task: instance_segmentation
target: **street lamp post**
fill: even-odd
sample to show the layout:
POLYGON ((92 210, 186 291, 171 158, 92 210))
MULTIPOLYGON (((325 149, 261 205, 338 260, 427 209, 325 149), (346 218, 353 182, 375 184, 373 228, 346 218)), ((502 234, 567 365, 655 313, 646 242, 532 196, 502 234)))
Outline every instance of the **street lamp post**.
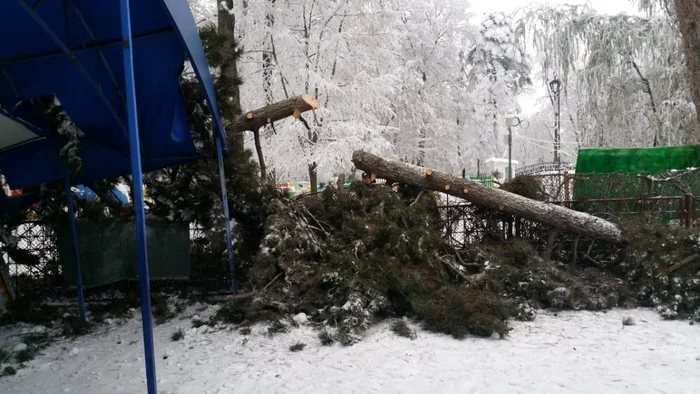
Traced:
POLYGON ((508 181, 512 180, 512 175, 513 177, 512 170, 512 127, 508 125, 508 181))
POLYGON ((513 138, 512 133, 512 127, 520 125, 521 121, 518 117, 512 116, 506 118, 506 124, 508 128, 508 137, 507 141, 508 145, 508 168, 507 179, 508 181, 512 180, 513 176, 512 165, 512 142, 513 138))
POLYGON ((560 118, 560 99, 561 81, 556 78, 549 83, 550 88, 556 99, 555 116, 554 146, 554 161, 558 171, 562 170, 560 165, 561 163, 560 152, 561 146, 560 135, 561 131, 560 118))

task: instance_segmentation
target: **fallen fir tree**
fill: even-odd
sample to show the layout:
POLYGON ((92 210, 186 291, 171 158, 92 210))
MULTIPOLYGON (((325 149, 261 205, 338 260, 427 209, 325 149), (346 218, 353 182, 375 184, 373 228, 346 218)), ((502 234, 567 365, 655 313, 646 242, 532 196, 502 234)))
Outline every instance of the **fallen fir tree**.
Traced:
POLYGON ((656 308, 666 318, 700 321, 700 257, 700 238, 690 230, 666 227, 653 221, 625 223, 626 253, 621 259, 617 247, 612 249, 603 245, 582 251, 590 258, 572 262, 555 253, 552 260, 544 260, 537 252, 537 238, 497 240, 476 244, 466 253, 457 251, 445 241, 434 194, 427 192, 416 198, 396 193, 386 186, 368 186, 356 181, 346 193, 329 188, 320 195, 290 200, 278 194, 271 195, 260 215, 260 237, 240 238, 238 247, 247 247, 251 255, 239 255, 246 268, 239 271, 238 281, 244 286, 241 294, 231 297, 208 324, 273 321, 272 330, 284 330, 289 317, 303 312, 322 329, 324 340, 352 344, 376 321, 390 317, 409 317, 421 322, 428 329, 461 338, 467 335, 486 336, 508 334, 508 319, 532 320, 540 308, 559 310, 603 310, 615 307, 647 306, 656 308))
POLYGON ((320 195, 291 200, 280 199, 264 227, 265 236, 248 276, 251 286, 246 292, 232 297, 220 313, 219 320, 236 323, 260 320, 274 320, 304 312, 314 322, 334 331, 336 340, 346 344, 354 343, 373 322, 388 317, 410 317, 422 322, 427 329, 449 334, 455 337, 505 335, 508 331, 507 319, 532 320, 540 307, 561 310, 603 310, 615 307, 658 306, 666 317, 700 319, 700 306, 693 297, 679 294, 700 294, 700 281, 688 277, 688 263, 670 274, 684 272, 681 279, 657 277, 663 271, 661 260, 683 261, 692 250, 684 249, 671 256, 658 242, 654 260, 645 260, 636 251, 648 244, 639 232, 627 232, 629 255, 621 262, 618 258, 618 247, 584 251, 595 256, 598 263, 545 260, 528 240, 516 238, 476 245, 470 253, 458 253, 442 236, 440 218, 433 193, 424 193, 414 200, 383 186, 368 186, 356 181, 346 193, 330 188, 320 195))
POLYGON ((284 119, 290 117, 304 121, 300 114, 305 112, 317 109, 319 105, 318 101, 310 94, 297 95, 255 110, 248 111, 243 115, 237 117, 228 129, 236 133, 241 133, 247 131, 253 132, 255 145, 258 158, 258 163, 260 167, 260 172, 264 177, 267 173, 260 136, 260 130, 265 126, 272 125, 276 122, 284 119))
POLYGON ((622 232, 616 225, 600 218, 581 212, 571 210, 564 207, 534 200, 498 189, 489 187, 457 177, 410 164, 384 159, 372 154, 356 150, 353 154, 353 162, 357 168, 372 173, 381 178, 391 179, 400 182, 446 193, 472 202, 477 205, 505 212, 522 218, 540 222, 556 229, 614 243, 619 243, 623 242, 622 232))

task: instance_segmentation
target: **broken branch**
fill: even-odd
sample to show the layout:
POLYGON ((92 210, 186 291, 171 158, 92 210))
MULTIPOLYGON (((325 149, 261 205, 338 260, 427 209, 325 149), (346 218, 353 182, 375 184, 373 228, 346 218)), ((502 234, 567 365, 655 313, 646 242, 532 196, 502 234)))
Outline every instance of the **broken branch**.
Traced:
POLYGON ((238 118, 231 127, 231 131, 236 132, 252 131, 256 132, 265 125, 270 124, 285 118, 292 116, 299 120, 301 113, 319 108, 319 103, 311 94, 303 94, 301 95, 292 97, 255 110, 249 111, 238 118))

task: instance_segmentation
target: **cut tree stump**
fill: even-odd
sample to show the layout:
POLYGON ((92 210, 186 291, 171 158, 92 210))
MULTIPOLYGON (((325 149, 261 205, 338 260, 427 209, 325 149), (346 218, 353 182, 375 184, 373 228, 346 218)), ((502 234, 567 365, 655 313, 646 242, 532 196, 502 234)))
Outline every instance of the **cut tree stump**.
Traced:
POLYGON ((311 94, 303 94, 301 95, 292 97, 252 111, 247 111, 236 120, 231 127, 232 132, 239 132, 250 131, 257 132, 260 128, 264 126, 291 116, 298 119, 302 113, 319 108, 319 103, 311 94))
POLYGON ((592 215, 568 209, 561 206, 537 201, 499 189, 486 187, 478 183, 413 165, 385 159, 372 154, 361 151, 354 151, 352 159, 355 166, 363 171, 375 173, 377 177, 386 178, 432 190, 443 192, 469 201, 477 205, 501 211, 515 216, 545 224, 559 230, 614 243, 624 243, 624 238, 621 231, 615 224, 592 215))

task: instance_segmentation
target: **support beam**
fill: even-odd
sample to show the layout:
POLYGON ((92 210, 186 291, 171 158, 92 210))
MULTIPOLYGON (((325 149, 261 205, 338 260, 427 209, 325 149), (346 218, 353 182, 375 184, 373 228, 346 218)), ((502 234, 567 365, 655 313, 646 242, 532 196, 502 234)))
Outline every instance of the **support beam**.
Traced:
POLYGON ((370 173, 374 173, 377 177, 391 179, 396 181, 446 193, 469 201, 476 205, 498 210, 511 215, 538 222, 564 231, 618 244, 624 242, 621 230, 614 224, 600 218, 581 212, 568 209, 562 206, 536 201, 499 189, 486 187, 478 183, 469 181, 450 175, 409 164, 384 159, 372 154, 360 151, 354 151, 352 158, 355 167, 370 173))
MULTIPOLYGON (((95 50, 97 50, 100 60, 105 67, 113 85, 117 92, 123 105, 127 102, 120 88, 115 75, 110 65, 100 47, 95 50)), ((79 20, 86 31, 90 38, 93 42, 97 41, 96 37, 94 33, 76 4, 75 4, 73 0, 68 0, 68 4, 69 3, 73 12, 79 20)))
POLYGON ((138 124, 133 61, 130 12, 129 0, 120 0, 121 32, 124 45, 123 50, 123 56, 125 80, 125 92, 127 104, 127 112, 131 165, 132 169, 133 187, 132 186, 136 228, 141 306, 144 346, 145 362, 147 380, 147 394, 157 394, 157 388, 153 334, 153 328, 150 297, 150 289, 148 263, 143 189, 143 185, 138 124))
POLYGON ((231 290, 234 295, 237 293, 237 289, 235 281, 235 268, 233 260, 232 241, 230 219, 229 208, 227 194, 225 174, 223 162, 223 149, 222 147, 223 143, 221 140, 220 133, 215 133, 217 159, 218 163, 221 189, 222 200, 224 215, 228 261, 231 280, 231 290))
MULTIPOLYGON (((25 56, 21 56, 10 58, 0 59, 0 64, 4 65, 9 64, 16 64, 28 61, 40 59, 47 59, 59 56, 65 56, 65 52, 62 50, 54 50, 25 56)), ((113 40, 95 41, 87 44, 83 44, 79 47, 67 47, 71 53, 76 54, 97 49, 103 49, 120 44, 122 43, 121 39, 113 40)), ((163 34, 172 34, 175 30, 171 27, 165 27, 138 34, 133 36, 132 39, 137 41, 141 39, 147 38, 163 34)))
POLYGON ((74 251, 76 259, 77 279, 77 283, 76 287, 77 291, 79 307, 79 316, 82 321, 86 321, 86 313, 83 286, 82 274, 79 250, 77 239, 77 231, 75 219, 75 213, 71 185, 70 174, 65 177, 64 185, 68 210, 72 234, 74 251))

